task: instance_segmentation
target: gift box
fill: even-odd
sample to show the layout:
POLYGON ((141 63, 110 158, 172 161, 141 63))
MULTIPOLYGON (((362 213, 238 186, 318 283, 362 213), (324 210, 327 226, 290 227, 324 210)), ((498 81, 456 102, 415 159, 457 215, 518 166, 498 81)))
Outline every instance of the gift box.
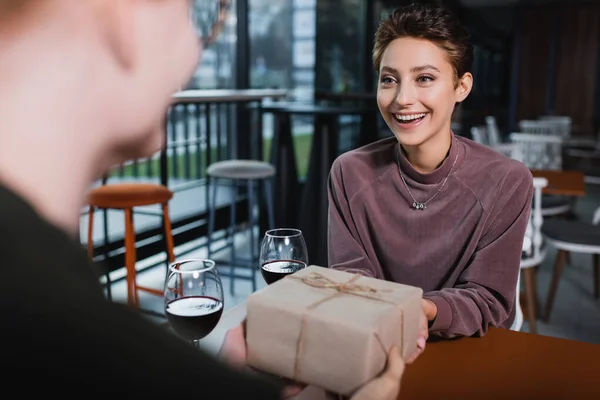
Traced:
POLYGON ((343 395, 350 395, 361 386, 377 376, 384 370, 389 350, 394 344, 399 347, 405 359, 416 351, 422 305, 423 289, 317 266, 309 266, 270 285, 250 295, 247 300, 246 340, 247 344, 247 363, 256 369, 343 395))

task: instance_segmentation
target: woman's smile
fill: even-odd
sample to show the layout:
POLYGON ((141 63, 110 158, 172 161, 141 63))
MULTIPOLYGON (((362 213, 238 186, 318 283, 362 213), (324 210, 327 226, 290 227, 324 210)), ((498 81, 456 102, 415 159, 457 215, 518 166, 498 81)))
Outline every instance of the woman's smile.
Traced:
POLYGON ((426 112, 414 113, 392 113, 390 120, 395 121, 395 125, 400 129, 404 131, 411 131, 422 125, 426 120, 430 113, 426 112))

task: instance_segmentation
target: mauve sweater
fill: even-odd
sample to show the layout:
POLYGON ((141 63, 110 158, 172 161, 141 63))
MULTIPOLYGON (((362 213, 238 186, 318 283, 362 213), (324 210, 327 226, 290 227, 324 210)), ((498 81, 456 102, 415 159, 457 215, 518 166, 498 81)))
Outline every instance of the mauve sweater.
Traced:
POLYGON ((329 179, 329 266, 422 288, 424 297, 436 303, 438 314, 430 326, 430 334, 443 337, 480 336, 485 334, 489 326, 509 328, 514 319, 516 290, 523 240, 532 205, 533 181, 531 172, 525 165, 468 139, 453 135, 449 155, 437 170, 423 175, 414 169, 403 154, 394 136, 342 154, 333 164, 329 179), (402 181, 399 168, 401 168, 411 192, 417 201, 424 202, 435 194, 445 177, 449 176, 443 188, 423 211, 411 208, 413 200, 402 181))

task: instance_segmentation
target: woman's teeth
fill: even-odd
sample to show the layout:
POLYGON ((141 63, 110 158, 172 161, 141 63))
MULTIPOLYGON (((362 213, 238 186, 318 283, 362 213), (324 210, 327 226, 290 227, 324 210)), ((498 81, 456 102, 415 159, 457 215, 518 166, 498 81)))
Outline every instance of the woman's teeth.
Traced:
POLYGON ((394 116, 398 121, 403 122, 408 122, 422 118, 426 115, 425 113, 421 113, 419 114, 410 114, 406 115, 394 114, 394 116))

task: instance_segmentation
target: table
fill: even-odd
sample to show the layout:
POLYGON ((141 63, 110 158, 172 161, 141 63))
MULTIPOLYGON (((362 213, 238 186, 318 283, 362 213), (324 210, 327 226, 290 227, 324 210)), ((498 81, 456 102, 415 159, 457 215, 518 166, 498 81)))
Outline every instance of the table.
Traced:
POLYGON ((534 177, 545 177, 548 181, 548 186, 541 191, 545 194, 555 195, 574 196, 578 197, 585 196, 585 177, 583 173, 579 171, 570 171, 548 170, 532 169, 531 172, 534 177))
POLYGON ((219 102, 225 101, 230 102, 240 102, 261 101, 266 98, 277 99, 284 98, 289 95, 289 90, 285 89, 223 89, 207 90, 203 89, 201 90, 185 90, 175 93, 172 97, 173 103, 196 103, 219 102))
MULTIPOLYGON (((483 338, 462 338, 454 340, 440 340, 428 343, 426 350, 414 364, 407 366, 403 379, 399 400, 426 399, 577 399, 600 398, 600 345, 496 328, 491 328, 483 338)), ((213 349, 218 349, 217 343, 222 339, 227 329, 237 325, 245 318, 245 302, 224 313, 220 325, 207 338, 213 349)), ((296 400, 318 400, 326 398, 321 390, 309 387, 296 400)))
POLYGON ((413 365, 407 367, 403 380, 400 399, 544 399, 577 399, 600 398, 600 345, 581 342, 495 328, 489 330, 488 334, 482 338, 464 338, 452 341, 442 341, 435 343, 428 343, 426 350, 413 365))
POLYGON ((275 115, 275 129, 273 143, 271 149, 271 161, 276 167, 275 198, 275 219, 278 227, 296 227, 302 231, 306 243, 311 264, 328 265, 327 250, 328 203, 327 191, 328 179, 331 166, 338 153, 339 125, 339 117, 343 115, 357 115, 364 119, 377 114, 373 107, 285 102, 281 101, 261 105, 261 112, 275 115), (308 115, 316 117, 307 176, 302 191, 299 190, 298 176, 291 130, 291 119, 292 115, 308 115))

